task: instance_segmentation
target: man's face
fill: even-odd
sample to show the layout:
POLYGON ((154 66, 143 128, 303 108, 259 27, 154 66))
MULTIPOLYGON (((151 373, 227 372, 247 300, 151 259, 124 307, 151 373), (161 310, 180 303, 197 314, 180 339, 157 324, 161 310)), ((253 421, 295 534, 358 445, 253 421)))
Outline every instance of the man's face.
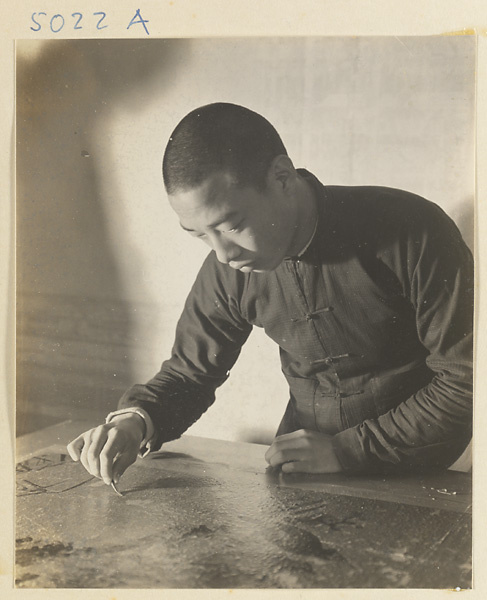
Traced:
POLYGON ((191 190, 174 194, 169 197, 170 204, 179 217, 181 226, 193 236, 201 239, 214 250, 219 261, 243 272, 257 272, 270 271, 276 268, 288 254, 295 235, 296 214, 294 205, 287 199, 278 181, 269 181, 266 190, 262 192, 252 187, 235 187, 231 176, 226 173, 219 173, 210 177, 200 186, 191 190))

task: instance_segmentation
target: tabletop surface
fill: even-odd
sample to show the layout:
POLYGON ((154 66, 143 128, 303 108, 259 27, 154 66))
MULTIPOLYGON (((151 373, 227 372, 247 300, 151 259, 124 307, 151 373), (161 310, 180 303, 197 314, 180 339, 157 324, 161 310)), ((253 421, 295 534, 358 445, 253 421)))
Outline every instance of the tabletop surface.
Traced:
POLYGON ((119 483, 122 498, 66 456, 65 443, 93 424, 68 422, 19 438, 17 445, 17 481, 16 586, 35 588, 471 588, 471 474, 449 471, 431 475, 352 477, 342 475, 286 475, 267 467, 264 458, 266 446, 185 436, 163 446, 163 450, 137 462, 129 468, 119 483))

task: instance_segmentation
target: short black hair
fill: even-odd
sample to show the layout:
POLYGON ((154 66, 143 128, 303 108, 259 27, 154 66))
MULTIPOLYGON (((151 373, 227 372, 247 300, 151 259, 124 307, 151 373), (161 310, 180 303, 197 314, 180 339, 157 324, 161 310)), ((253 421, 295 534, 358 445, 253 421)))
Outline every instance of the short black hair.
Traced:
POLYGON ((251 186, 258 189, 265 189, 267 173, 274 158, 287 152, 279 135, 271 123, 259 114, 242 106, 229 103, 214 103, 195 109, 181 120, 170 137, 163 157, 163 176, 166 190, 169 195, 198 187, 210 176, 219 172, 225 172, 231 175, 238 186, 251 186))

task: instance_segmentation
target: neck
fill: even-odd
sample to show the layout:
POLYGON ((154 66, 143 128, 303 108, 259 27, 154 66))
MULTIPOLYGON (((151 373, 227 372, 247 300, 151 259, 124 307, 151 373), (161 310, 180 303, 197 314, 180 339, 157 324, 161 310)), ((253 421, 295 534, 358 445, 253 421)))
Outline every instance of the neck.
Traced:
POLYGON ((315 230, 318 213, 316 201, 314 193, 310 185, 299 175, 297 182, 297 186, 295 198, 296 216, 294 234, 289 247, 289 256, 295 256, 299 254, 310 240, 315 230))

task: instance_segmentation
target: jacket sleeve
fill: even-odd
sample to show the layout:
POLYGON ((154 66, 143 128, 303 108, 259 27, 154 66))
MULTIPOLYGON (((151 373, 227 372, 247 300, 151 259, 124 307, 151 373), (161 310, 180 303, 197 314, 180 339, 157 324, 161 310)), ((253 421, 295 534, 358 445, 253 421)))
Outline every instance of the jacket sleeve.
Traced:
POLYGON ((390 249, 382 258, 401 281, 404 293, 414 307, 418 337, 428 352, 426 363, 433 373, 433 379, 429 383, 396 407, 376 419, 367 420, 334 436, 333 447, 345 471, 372 471, 392 468, 409 469, 447 467, 460 455, 469 442, 472 431, 473 367, 473 304, 474 280, 472 256, 453 221, 436 205, 428 203, 428 209, 406 221, 394 248, 390 249))
POLYGON ((155 436, 151 441, 150 450, 158 450, 164 442, 177 438, 202 415, 215 400, 215 391, 227 378, 251 330, 251 325, 240 316, 238 299, 246 281, 244 274, 233 271, 217 262, 212 251, 207 258, 198 275, 187 299, 176 329, 176 335, 171 358, 163 363, 160 371, 145 385, 135 385, 126 392, 119 402, 119 408, 141 407, 150 415, 155 431, 155 436))

